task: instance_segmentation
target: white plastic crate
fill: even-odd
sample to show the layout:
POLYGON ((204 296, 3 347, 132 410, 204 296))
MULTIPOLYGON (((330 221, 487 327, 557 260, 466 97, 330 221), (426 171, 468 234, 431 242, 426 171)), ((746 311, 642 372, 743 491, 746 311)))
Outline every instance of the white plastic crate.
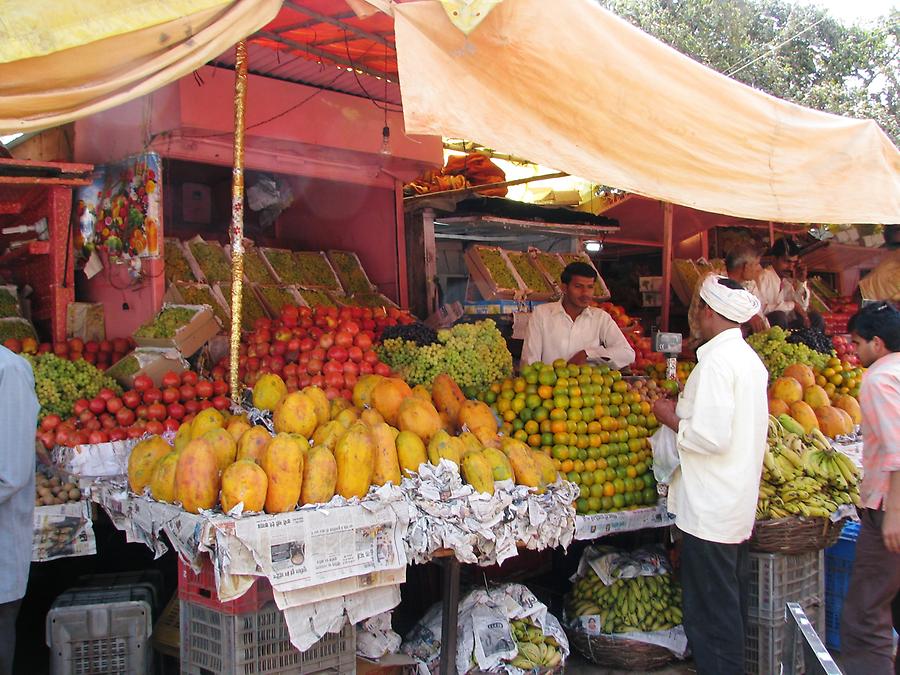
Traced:
POLYGON ((779 620, 783 618, 786 602, 797 602, 805 607, 809 605, 824 605, 825 595, 824 551, 816 551, 795 555, 789 555, 778 553, 750 553, 750 576, 748 614, 752 620, 779 620))
POLYGON ((144 600, 52 607, 46 618, 46 639, 50 652, 50 674, 55 675, 89 675, 112 673, 143 674, 151 671, 152 653, 148 641, 152 629, 150 605, 144 600))
MULTIPOLYGON (((745 638, 745 674, 750 675, 777 675, 782 672, 782 658, 785 651, 785 636, 787 632, 787 622, 782 611, 781 617, 772 619, 750 619, 746 627, 745 638)), ((820 636, 824 636, 825 616, 824 602, 807 605, 800 603, 809 620, 820 636)), ((805 672, 801 633, 797 629, 795 649, 795 672, 800 673, 805 672)))
POLYGON ((306 651, 300 652, 291 644, 287 626, 282 613, 272 601, 257 611, 233 615, 225 614, 212 608, 181 600, 180 604, 181 656, 181 674, 186 675, 228 674, 233 675, 311 675, 315 673, 331 672, 343 675, 355 673, 356 653, 355 627, 347 623, 338 634, 328 634, 306 651))

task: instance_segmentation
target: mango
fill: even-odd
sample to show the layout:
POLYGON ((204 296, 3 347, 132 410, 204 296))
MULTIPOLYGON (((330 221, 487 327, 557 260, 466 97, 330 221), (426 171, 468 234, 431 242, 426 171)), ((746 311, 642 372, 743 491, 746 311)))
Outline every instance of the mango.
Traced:
POLYGON ((804 429, 805 433, 809 433, 814 428, 819 428, 819 424, 814 411, 808 404, 801 400, 790 403, 790 414, 804 429))
POLYGON ((388 424, 396 427, 399 409, 404 399, 413 396, 410 387, 402 380, 398 378, 383 378, 373 389, 371 395, 371 406, 377 410, 388 424))
POLYGON ((532 457, 541 474, 541 483, 544 485, 550 485, 556 482, 558 477, 558 472, 554 463, 550 457, 539 450, 532 450, 532 457))
POLYGON ((347 431, 338 442, 334 452, 337 468, 336 492, 346 498, 358 497, 362 498, 367 494, 373 478, 375 459, 375 446, 370 430, 363 423, 355 423, 347 431))
POLYGON ((849 414, 854 425, 859 425, 861 422, 861 411, 859 403, 856 398, 848 394, 845 394, 838 397, 835 402, 834 406, 843 410, 849 414))
POLYGON ((268 478, 268 485, 265 500, 265 513, 279 513, 295 510, 301 493, 304 462, 304 447, 296 438, 286 433, 278 433, 266 447, 261 457, 260 465, 268 478))
POLYGON ((768 406, 769 414, 777 417, 783 414, 789 414, 790 408, 785 402, 780 399, 769 398, 768 401, 768 406))
POLYGON ((335 419, 341 411, 353 407, 353 404, 344 397, 340 396, 335 398, 330 401, 330 419, 335 419))
POLYGON ((540 487, 542 474, 535 462, 530 448, 518 440, 507 438, 502 443, 502 450, 508 458, 513 469, 516 483, 530 487, 540 487))
POLYGON ((459 412, 462 405, 467 399, 453 378, 445 373, 441 373, 434 380, 432 384, 432 399, 435 407, 439 413, 445 413, 451 424, 455 428, 458 423, 459 412))
POLYGON ((315 386, 307 386, 301 390, 303 394, 309 397, 313 402, 317 420, 317 426, 323 425, 331 419, 330 408, 330 402, 322 389, 315 386))
POLYGON ((439 430, 432 438, 428 446, 428 453, 429 461, 437 466, 442 458, 450 460, 459 466, 465 449, 462 441, 457 437, 452 436, 443 430, 439 430))
POLYGON ((297 433, 307 439, 311 437, 318 423, 318 418, 313 400, 304 393, 298 391, 289 394, 283 398, 274 411, 273 420, 274 429, 276 433, 297 433))
POLYGON ((226 429, 219 428, 207 432, 202 438, 210 443, 216 455, 218 468, 221 473, 223 471, 236 460, 237 445, 230 433, 226 429))
POLYGON ((166 455, 158 461, 154 468, 150 486, 151 495, 156 501, 168 503, 173 503, 175 500, 175 477, 179 453, 173 451, 166 455))
POLYGON ((826 391, 820 385, 813 385, 806 388, 804 392, 803 399, 814 410, 820 407, 830 405, 830 399, 826 391))
POLYGON ((804 364, 796 363, 786 367, 782 373, 782 377, 791 377, 798 381, 804 390, 815 384, 815 375, 811 367, 804 364))
POLYGON ((470 451, 475 451, 479 452, 483 449, 483 445, 473 433, 468 431, 465 431, 458 436, 464 447, 464 454, 470 451))
POLYGON ((494 484, 493 473, 490 465, 487 460, 481 452, 471 450, 462 458, 461 467, 461 473, 465 481, 477 491, 493 495, 494 493, 494 484))
POLYGON ((415 434, 426 443, 442 428, 441 420, 438 412, 431 403, 414 396, 410 396, 401 404, 397 418, 397 426, 401 431, 409 431, 415 434))
POLYGON ((261 410, 274 410, 278 404, 288 393, 285 383, 279 375, 271 373, 266 373, 261 376, 255 384, 252 391, 253 397, 253 406, 261 410))
POLYGON ((262 426, 253 426, 242 434, 237 444, 235 460, 252 459, 258 463, 261 455, 267 444, 271 441, 272 437, 266 428, 262 426))
POLYGON ((368 426, 372 428, 379 424, 384 423, 384 419, 378 411, 372 408, 366 408, 360 413, 359 419, 368 426))
POLYGON ((779 377, 771 386, 769 392, 769 398, 777 398, 782 400, 789 405, 795 402, 803 400, 803 388, 797 380, 791 377, 779 377))
POLYGON ((191 439, 192 433, 192 421, 180 425, 176 433, 174 441, 174 449, 177 451, 181 451, 191 439))
POLYGON ((374 389, 385 377, 375 374, 367 374, 360 377, 353 389, 352 400, 353 405, 361 409, 371 405, 371 396, 374 389))
POLYGON ((396 439, 396 444, 399 462, 403 475, 408 476, 412 473, 417 473, 420 465, 428 461, 426 449, 422 439, 417 435, 410 431, 400 431, 396 439))
POLYGON ((390 482, 396 485, 400 484, 401 476, 395 437, 390 426, 383 422, 370 428, 374 446, 374 469, 372 479, 372 484, 378 487, 390 482))
POLYGON ((412 394, 417 397, 429 402, 432 402, 432 395, 424 385, 419 384, 412 388, 412 394))
POLYGON ((844 435, 852 432, 853 424, 849 414, 838 408, 826 405, 815 409, 815 415, 820 429, 823 434, 830 438, 834 438, 840 435, 844 435))
POLYGON ((322 446, 313 446, 307 453, 304 465, 300 499, 302 505, 310 504, 325 503, 329 502, 335 494, 337 475, 337 464, 333 454, 329 448, 322 446))
POLYGON ((161 436, 152 436, 134 446, 129 456, 127 471, 129 486, 133 492, 139 495, 143 493, 145 487, 150 484, 155 466, 161 459, 172 452, 173 448, 161 436))
POLYGON ((180 453, 177 461, 175 473, 175 497, 185 511, 193 513, 214 508, 218 500, 220 485, 220 476, 215 453, 210 443, 202 438, 191 440, 180 453))
POLYGON ((254 461, 248 458, 234 462, 224 470, 221 480, 221 503, 223 511, 227 513, 238 504, 243 502, 243 512, 261 512, 264 508, 268 486, 268 478, 264 470, 254 461))
POLYGON ((236 416, 229 419, 226 425, 226 429, 237 443, 241 437, 251 426, 247 420, 241 416, 236 416))
POLYGON ((331 420, 324 425, 318 428, 313 435, 313 442, 314 446, 324 447, 331 451, 335 448, 339 439, 346 431, 346 427, 337 420, 331 420))
POLYGON ((505 454, 501 451, 492 447, 485 447, 481 452, 491 467, 493 475, 494 481, 512 480, 514 475, 511 463, 505 454))
POLYGON ((497 435, 498 426, 492 410, 483 401, 467 400, 461 406, 458 419, 460 428, 465 428, 474 433, 482 444, 486 444, 497 435))
POLYGON ((199 412, 193 420, 191 424, 191 441, 202 437, 209 431, 219 428, 225 428, 224 416, 214 408, 208 408, 199 412))

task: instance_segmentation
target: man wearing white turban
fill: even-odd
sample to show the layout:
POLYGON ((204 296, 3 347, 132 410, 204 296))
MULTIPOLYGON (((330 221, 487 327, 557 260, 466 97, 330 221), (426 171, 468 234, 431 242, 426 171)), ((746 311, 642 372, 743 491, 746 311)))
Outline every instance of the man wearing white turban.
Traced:
POLYGON ((768 423, 767 388, 768 373, 757 355, 742 338, 740 326, 759 312, 759 300, 735 281, 712 274, 704 280, 700 290, 701 305, 698 318, 704 343, 697 351, 698 364, 689 377, 677 404, 671 399, 659 399, 653 407, 658 420, 676 432, 680 465, 670 481, 668 505, 682 534, 682 570, 684 625, 700 675, 742 675, 744 671, 744 629, 746 622, 749 569, 748 540, 753 527, 768 423))

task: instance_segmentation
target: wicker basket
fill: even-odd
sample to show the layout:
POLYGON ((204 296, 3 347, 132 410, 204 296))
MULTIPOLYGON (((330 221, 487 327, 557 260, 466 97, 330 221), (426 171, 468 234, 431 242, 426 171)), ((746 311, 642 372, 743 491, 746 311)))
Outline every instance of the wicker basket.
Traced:
POLYGON ((567 629, 567 633, 571 646, 590 662, 607 667, 638 671, 646 671, 660 668, 676 660, 676 656, 669 650, 662 646, 606 635, 591 636, 581 630, 567 629))
POLYGON ((835 522, 823 517, 812 517, 792 516, 785 518, 756 521, 749 541, 751 550, 761 552, 795 554, 821 550, 830 547, 837 542, 846 519, 835 522))

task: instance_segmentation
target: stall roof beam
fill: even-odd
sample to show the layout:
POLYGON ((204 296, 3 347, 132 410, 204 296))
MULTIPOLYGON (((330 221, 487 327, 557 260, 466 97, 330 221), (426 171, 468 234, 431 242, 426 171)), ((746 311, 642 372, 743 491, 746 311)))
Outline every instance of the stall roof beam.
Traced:
POLYGON ((393 49, 393 45, 388 42, 383 36, 366 31, 346 22, 335 16, 330 16, 299 5, 291 0, 286 0, 285 5, 293 10, 304 14, 320 22, 330 24, 355 34, 360 37, 377 43, 393 49))
POLYGON ((530 231, 537 230, 543 233, 552 233, 575 237, 597 237, 609 232, 617 232, 619 227, 597 225, 552 223, 514 219, 495 216, 483 215, 485 216, 452 216, 440 217, 435 220, 435 227, 447 227, 452 229, 446 234, 454 234, 452 226, 460 226, 458 234, 471 234, 471 238, 478 239, 479 235, 471 230, 485 230, 497 232, 506 231, 530 231))
POLYGON ((350 68, 362 73, 375 77, 388 79, 395 76, 385 72, 372 69, 322 49, 318 49, 309 45, 300 43, 290 39, 274 33, 266 31, 258 31, 255 36, 262 37, 287 46, 300 52, 304 52, 309 54, 350 68))

